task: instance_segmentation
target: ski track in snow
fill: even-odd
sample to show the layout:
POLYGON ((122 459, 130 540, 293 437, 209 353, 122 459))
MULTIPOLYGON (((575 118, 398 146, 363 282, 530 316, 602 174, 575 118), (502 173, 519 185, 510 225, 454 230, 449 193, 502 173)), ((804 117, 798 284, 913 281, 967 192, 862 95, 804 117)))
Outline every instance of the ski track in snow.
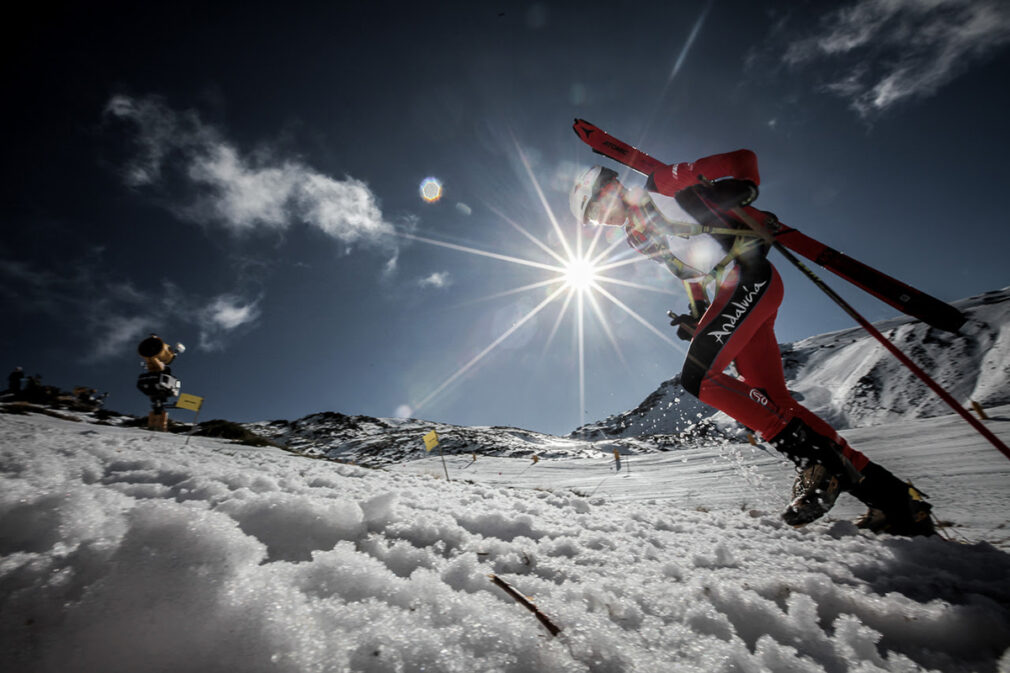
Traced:
MULTIPOLYGON (((597 671, 601 672, 826 671, 1009 671, 1010 663, 1010 560, 1006 524, 1010 463, 953 416, 849 431, 853 443, 930 494, 940 517, 956 521, 962 534, 999 545, 867 535, 842 518, 855 504, 840 501, 832 520, 793 530, 777 519, 791 478, 781 460, 741 444, 624 457, 621 473, 604 457, 532 461, 513 458, 447 458, 452 483, 445 482, 437 456, 380 471, 306 458, 272 448, 252 448, 199 437, 184 446, 182 437, 35 416, 0 415, 0 664, 3 671, 300 671, 597 671), (530 597, 563 630, 556 638, 487 578, 495 572, 530 597)), ((1010 440, 1010 406, 992 410, 994 432, 1010 440)))

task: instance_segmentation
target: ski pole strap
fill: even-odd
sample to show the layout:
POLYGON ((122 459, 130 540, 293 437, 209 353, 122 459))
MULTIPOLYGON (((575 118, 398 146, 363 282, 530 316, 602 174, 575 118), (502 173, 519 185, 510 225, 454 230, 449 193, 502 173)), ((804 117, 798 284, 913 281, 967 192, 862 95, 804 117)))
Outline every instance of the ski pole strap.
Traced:
POLYGON ((706 273, 687 264, 675 256, 668 249, 659 254, 663 261, 671 272, 680 279, 684 280, 706 276, 706 273))
POLYGON ((689 302, 691 315, 696 319, 700 319, 701 315, 700 306, 703 302, 706 306, 709 303, 706 288, 708 277, 699 280, 691 279, 693 280, 682 279, 689 302))

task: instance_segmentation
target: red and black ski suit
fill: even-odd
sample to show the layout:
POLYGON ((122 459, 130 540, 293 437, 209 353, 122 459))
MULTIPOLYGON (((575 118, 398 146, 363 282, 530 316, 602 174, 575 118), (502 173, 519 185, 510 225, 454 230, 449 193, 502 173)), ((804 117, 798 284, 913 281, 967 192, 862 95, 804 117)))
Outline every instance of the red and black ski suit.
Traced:
MULTIPOLYGON (((742 150, 673 165, 651 175, 647 189, 675 197, 679 205, 703 226, 725 232, 713 235, 734 264, 727 273, 715 273, 716 296, 699 320, 681 376, 682 387, 702 401, 728 414, 767 440, 774 440, 796 418, 840 449, 845 471, 862 471, 869 461, 866 456, 851 448, 830 425, 792 398, 787 389, 779 347, 774 332, 774 322, 783 297, 783 284, 777 271, 767 259, 768 245, 753 237, 748 226, 729 212, 733 194, 740 195, 741 180, 759 185, 756 155, 748 150, 742 150), (730 376, 723 371, 734 362, 740 378, 730 376), (740 230, 736 236, 726 230, 740 230)), ((630 245, 664 263, 687 284, 693 304, 705 299, 704 282, 712 278, 678 261, 671 261, 672 254, 656 254, 671 228, 649 199, 644 208, 632 207, 626 231, 630 245)), ((746 212, 760 222, 773 215, 748 206, 746 212)), ((789 457, 799 464, 809 457, 788 452, 789 457)))

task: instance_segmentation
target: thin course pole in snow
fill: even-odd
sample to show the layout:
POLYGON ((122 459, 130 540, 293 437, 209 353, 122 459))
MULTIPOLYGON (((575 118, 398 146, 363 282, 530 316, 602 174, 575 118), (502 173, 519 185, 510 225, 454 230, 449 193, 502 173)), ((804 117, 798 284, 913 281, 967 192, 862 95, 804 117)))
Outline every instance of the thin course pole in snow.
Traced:
POLYGON ((741 208, 734 208, 730 211, 757 232, 761 234, 784 256, 801 271, 872 336, 897 358, 905 366, 931 389, 947 404, 1010 460, 1010 448, 965 409, 939 384, 888 339, 839 295, 825 283, 812 270, 769 234, 765 227, 757 222, 741 208))
POLYGON ((187 433, 187 437, 185 445, 188 445, 190 439, 194 433, 198 426, 198 420, 200 411, 199 407, 196 412, 195 418, 193 424, 189 433, 187 433))
POLYGON ((451 481, 447 468, 446 462, 444 456, 443 450, 441 444, 439 444, 439 450, 441 459, 445 473, 447 481, 451 481))
POLYGON ((495 574, 487 575, 491 581, 505 592, 518 603, 530 611, 551 634, 553 636, 557 636, 563 630, 554 624, 530 599, 523 595, 508 583, 495 574))

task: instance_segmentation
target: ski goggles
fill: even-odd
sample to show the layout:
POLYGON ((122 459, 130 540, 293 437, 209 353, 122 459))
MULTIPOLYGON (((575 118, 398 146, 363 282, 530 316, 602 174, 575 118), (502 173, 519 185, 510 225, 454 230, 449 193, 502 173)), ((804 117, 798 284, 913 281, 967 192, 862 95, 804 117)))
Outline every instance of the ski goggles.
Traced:
POLYGON ((622 201, 622 187, 616 180, 608 182, 594 191, 586 207, 584 219, 586 223, 596 226, 604 225, 615 226, 623 225, 627 218, 624 205, 622 201))

